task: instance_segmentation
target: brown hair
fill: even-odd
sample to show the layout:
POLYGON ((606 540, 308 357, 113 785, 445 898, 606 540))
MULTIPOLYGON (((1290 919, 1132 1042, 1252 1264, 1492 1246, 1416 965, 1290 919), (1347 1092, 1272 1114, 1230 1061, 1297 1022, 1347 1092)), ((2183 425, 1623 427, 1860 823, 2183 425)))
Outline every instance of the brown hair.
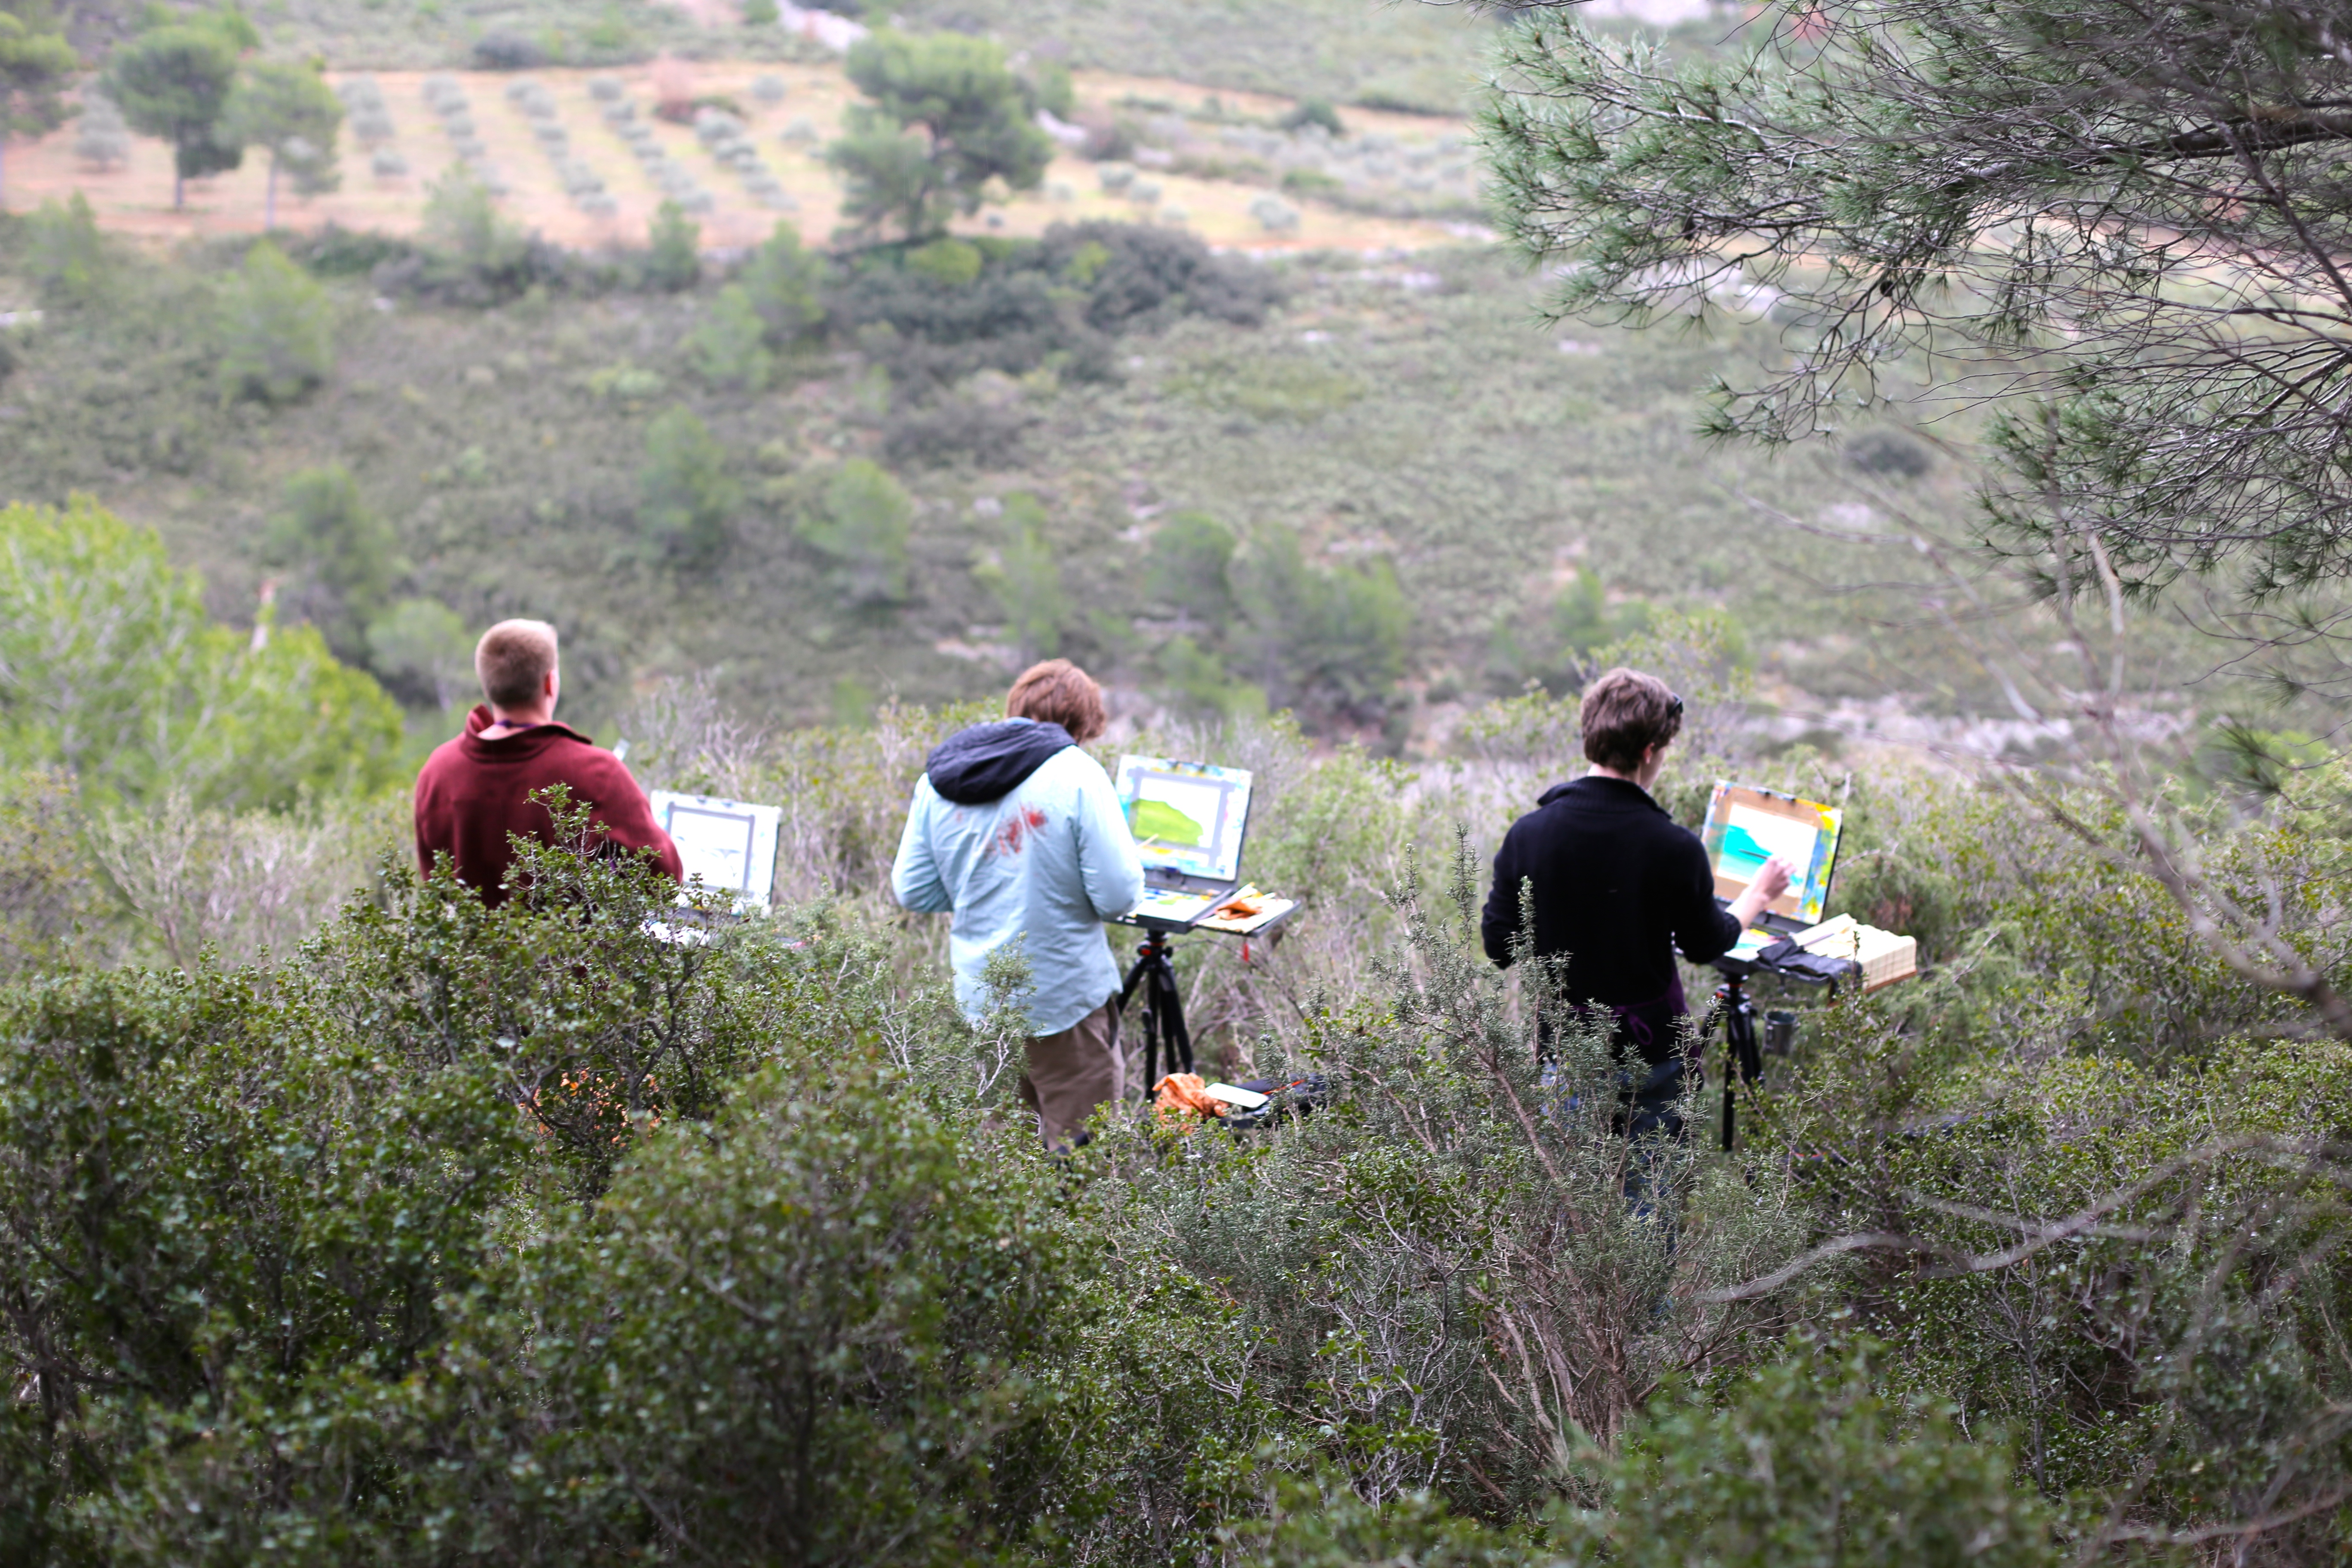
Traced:
POLYGON ((480 638, 475 655, 475 668, 486 697, 495 708, 529 705, 541 695, 546 675, 556 668, 558 656, 557 633, 551 624, 530 619, 509 619, 494 625, 480 638))
POLYGON ((1019 676, 1008 695, 1004 708, 1007 718, 1025 718, 1061 724, 1079 745, 1087 744, 1100 736, 1108 727, 1108 718, 1099 686, 1085 671, 1066 659, 1055 658, 1034 664, 1019 676))
POLYGON ((1670 742, 1681 729, 1684 701, 1663 682, 1653 676, 1621 667, 1607 671, 1585 689, 1580 711, 1583 752, 1590 762, 1620 773, 1637 772, 1650 748, 1670 742))

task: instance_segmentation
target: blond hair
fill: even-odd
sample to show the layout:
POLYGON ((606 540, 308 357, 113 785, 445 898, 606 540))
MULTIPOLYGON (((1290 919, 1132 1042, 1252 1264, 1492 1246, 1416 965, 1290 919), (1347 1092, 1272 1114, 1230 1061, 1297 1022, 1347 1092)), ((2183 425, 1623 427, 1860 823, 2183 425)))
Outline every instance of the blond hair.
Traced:
POLYGON ((541 694, 546 676, 557 667, 558 643, 556 629, 549 623, 529 619, 509 619, 494 625, 480 637, 475 655, 475 669, 488 700, 496 708, 529 705, 541 694))

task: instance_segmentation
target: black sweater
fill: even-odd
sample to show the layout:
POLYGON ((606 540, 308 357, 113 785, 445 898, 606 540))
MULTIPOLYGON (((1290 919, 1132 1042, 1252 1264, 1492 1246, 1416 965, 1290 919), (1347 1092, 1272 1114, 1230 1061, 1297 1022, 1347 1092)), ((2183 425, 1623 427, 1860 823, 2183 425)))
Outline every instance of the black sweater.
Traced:
POLYGON ((1694 963, 1706 963, 1729 950, 1741 932, 1738 924, 1716 900, 1711 870, 1700 839, 1674 822, 1643 788, 1626 781, 1589 775, 1553 787, 1509 829, 1496 858, 1494 886, 1483 915, 1482 932, 1486 952, 1497 965, 1508 965, 1519 921, 1521 880, 1532 879, 1536 954, 1570 954, 1566 988, 1570 1001, 1618 1007, 1650 1001, 1666 994, 1675 978, 1673 952, 1676 946, 1694 963))

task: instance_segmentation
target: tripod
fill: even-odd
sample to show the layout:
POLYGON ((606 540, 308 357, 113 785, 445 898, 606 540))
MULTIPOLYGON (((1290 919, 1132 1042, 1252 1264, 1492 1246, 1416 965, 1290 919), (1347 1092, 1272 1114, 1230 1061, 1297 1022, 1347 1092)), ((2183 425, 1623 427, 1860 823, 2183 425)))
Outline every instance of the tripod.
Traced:
POLYGON ((1715 1016, 1723 1018, 1727 1042, 1720 1147, 1731 1152, 1735 1141, 1735 1100, 1737 1084, 1755 1085, 1760 1079, 1764 1052, 1787 1058, 1792 1047, 1797 1020, 1795 1013, 1777 1010, 1765 1014, 1765 1035, 1759 1050, 1756 1008, 1743 988, 1748 967, 1718 961, 1717 971, 1725 977, 1714 994, 1715 1016))
POLYGON ((1721 1128, 1721 1148, 1727 1152, 1734 1148, 1736 1083, 1754 1084, 1761 1075, 1761 1058, 1757 1037, 1755 1007, 1744 990, 1744 974, 1718 965, 1724 979, 1715 993, 1714 1006, 1726 1026, 1727 1038, 1721 1128))
POLYGON ((1142 1037, 1144 1044, 1144 1089, 1147 1100, 1160 1073, 1161 1049, 1164 1044, 1167 1071, 1193 1071, 1193 1057, 1171 952, 1168 932, 1160 927, 1146 926, 1144 941, 1137 947, 1138 958, 1125 977, 1119 997, 1123 1013, 1140 986, 1143 994, 1142 1037))

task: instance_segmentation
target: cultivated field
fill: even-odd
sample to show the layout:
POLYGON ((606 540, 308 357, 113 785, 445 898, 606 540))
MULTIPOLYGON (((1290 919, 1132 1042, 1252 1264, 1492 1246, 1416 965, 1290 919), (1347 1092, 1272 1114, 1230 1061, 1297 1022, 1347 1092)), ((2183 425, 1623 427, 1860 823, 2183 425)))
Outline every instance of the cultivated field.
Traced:
MULTIPOLYGON (((427 80, 455 81, 510 215, 551 240, 581 247, 640 243, 665 192, 608 120, 589 85, 598 76, 614 77, 661 153, 695 179, 711 205, 698 215, 707 247, 751 244, 788 217, 814 242, 824 243, 838 225, 841 187, 821 156, 856 93, 837 64, 667 61, 610 70, 550 69, 529 73, 553 99, 571 157, 602 180, 611 205, 599 211, 567 196, 556 165, 509 90, 523 78, 501 72, 335 72, 338 85, 369 75, 379 87, 396 135, 374 150, 344 142, 341 190, 305 200, 280 181, 279 225, 306 229, 325 224, 404 235, 418 227, 431 183, 460 160, 444 117, 428 103, 427 80), (760 160, 787 195, 782 203, 764 202, 686 125, 655 119, 657 71, 682 78, 694 98, 726 100, 743 121, 760 160), (782 82, 783 96, 766 102, 751 89, 762 76, 782 82), (396 154, 404 173, 374 174, 376 152, 396 154)), ((1216 174, 1214 160, 1192 160, 1211 172, 1146 167, 1123 189, 1105 189, 1102 166, 1066 151, 1039 188, 961 226, 967 232, 1035 235, 1056 222, 1098 216, 1149 220, 1187 227, 1214 246, 1272 249, 1415 249, 1461 238, 1465 225, 1352 211, 1294 190, 1281 199, 1299 218, 1295 227, 1270 230, 1250 209, 1268 197, 1267 184, 1216 174)), ((163 142, 136 138, 124 163, 100 168, 78 156, 72 124, 43 139, 8 147, 5 208, 20 212, 80 190, 108 229, 162 240, 259 231, 264 223, 267 154, 256 153, 234 174, 190 184, 184 209, 173 210, 171 151, 163 142)), ((1079 73, 1076 84, 1082 118, 1146 118, 1223 149, 1223 135, 1291 142, 1268 127, 1293 106, 1287 100, 1107 73, 1079 73)), ((1348 138, 1331 152, 1368 145, 1370 160, 1467 163, 1465 122, 1446 117, 1348 109, 1348 138)), ((1466 201, 1473 175, 1453 175, 1466 201)), ((1255 162, 1236 152, 1231 165, 1255 162)))

